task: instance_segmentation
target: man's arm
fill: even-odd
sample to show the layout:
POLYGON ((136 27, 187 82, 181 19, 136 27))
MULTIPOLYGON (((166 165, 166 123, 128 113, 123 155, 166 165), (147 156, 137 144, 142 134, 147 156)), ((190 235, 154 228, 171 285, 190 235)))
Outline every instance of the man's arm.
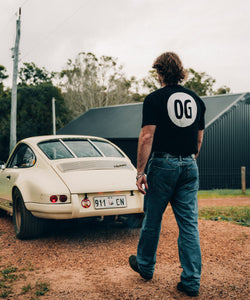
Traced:
POLYGON ((139 177, 136 184, 137 184, 138 189, 142 194, 146 194, 145 189, 144 191, 143 185, 145 185, 145 188, 148 189, 147 180, 145 175, 141 175, 143 174, 152 148, 153 140, 156 127, 155 125, 145 125, 141 130, 138 143, 137 165, 137 172, 139 176, 139 177))
POLYGON ((198 156, 202 145, 203 139, 204 130, 199 130, 198 133, 198 146, 197 144, 198 148, 198 151, 196 155, 196 159, 198 156))

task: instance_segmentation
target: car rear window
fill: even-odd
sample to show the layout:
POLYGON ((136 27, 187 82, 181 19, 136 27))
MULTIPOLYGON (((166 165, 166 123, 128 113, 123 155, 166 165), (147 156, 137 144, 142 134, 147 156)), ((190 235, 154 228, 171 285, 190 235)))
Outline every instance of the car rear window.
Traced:
POLYGON ((123 157, 123 154, 116 148, 111 144, 107 142, 103 141, 93 140, 91 141, 97 146, 106 157, 123 157))
POLYGON ((52 160, 59 159, 69 158, 73 158, 74 156, 58 139, 57 141, 53 141, 43 142, 38 144, 39 148, 45 153, 48 158, 52 160))
POLYGON ((101 156, 110 157, 124 157, 124 155, 115 147, 111 144, 105 141, 94 140, 86 139, 87 140, 81 139, 76 139, 64 138, 66 139, 61 139, 43 142, 38 144, 39 148, 45 153, 48 158, 52 160, 70 158, 76 157, 80 158, 85 157, 103 157, 101 156))
POLYGON ((71 150, 77 157, 98 157, 102 156, 100 152, 95 148, 93 146, 88 140, 63 140, 63 141, 71 150))

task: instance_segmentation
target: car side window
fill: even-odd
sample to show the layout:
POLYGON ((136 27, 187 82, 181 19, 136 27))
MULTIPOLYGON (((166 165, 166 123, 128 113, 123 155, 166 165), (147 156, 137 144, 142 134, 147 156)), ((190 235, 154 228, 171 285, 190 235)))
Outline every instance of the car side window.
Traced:
POLYGON ((17 148, 7 165, 7 168, 25 168, 32 167, 35 163, 36 162, 36 158, 34 153, 28 145, 24 144, 20 144, 17 148))

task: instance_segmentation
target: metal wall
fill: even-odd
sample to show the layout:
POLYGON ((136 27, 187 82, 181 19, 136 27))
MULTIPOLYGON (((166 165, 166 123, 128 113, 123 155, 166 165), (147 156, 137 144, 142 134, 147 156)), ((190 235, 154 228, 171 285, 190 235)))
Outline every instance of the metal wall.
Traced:
MULTIPOLYGON (((250 188, 250 105, 245 102, 240 101, 227 112, 220 117, 208 127, 205 129, 203 145, 199 156, 198 161, 200 176, 200 189, 241 189, 241 166, 246 166, 246 184, 247 188, 250 188)), ((138 139, 109 139, 119 146, 129 157, 134 165, 136 166, 136 160, 138 139)))
POLYGON ((226 113, 209 126, 205 131, 203 145, 198 159, 198 163, 200 172, 200 189, 211 189, 220 188, 241 189, 241 166, 246 166, 246 184, 247 188, 250 188, 250 105, 245 103, 247 101, 240 101, 226 113))

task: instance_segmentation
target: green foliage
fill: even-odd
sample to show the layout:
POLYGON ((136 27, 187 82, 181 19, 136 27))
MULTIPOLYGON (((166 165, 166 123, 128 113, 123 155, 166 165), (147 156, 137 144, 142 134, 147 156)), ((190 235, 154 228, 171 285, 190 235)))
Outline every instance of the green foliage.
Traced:
MULTIPOLYGON (((18 269, 17 268, 12 266, 8 266, 8 267, 0 271, 0 298, 7 298, 9 299, 15 297, 11 294, 13 294, 13 282, 22 279, 26 280, 26 276, 22 273, 18 273, 18 269)), ((28 297, 28 294, 33 295, 38 299, 40 299, 37 297, 45 295, 50 289, 50 285, 49 284, 45 282, 41 282, 37 281, 35 285, 27 284, 26 285, 22 287, 22 290, 20 294, 22 295, 26 294, 25 298, 26 297, 28 297)), ((33 299, 35 298, 30 298, 33 299)))
POLYGON ((17 279, 17 275, 16 274, 12 274, 14 273, 18 270, 17 269, 16 267, 9 267, 9 268, 2 270, 1 273, 4 279, 4 281, 7 281, 12 282, 12 281, 17 279))
POLYGON ((6 161, 8 157, 9 144, 10 130, 10 117, 11 101, 10 97, 2 97, 4 98, 0 98, 0 117, 1 115, 0 122, 0 161, 6 161))
POLYGON ((204 72, 202 72, 200 73, 191 68, 189 68, 188 71, 188 79, 185 83, 184 86, 189 89, 193 90, 195 92, 200 96, 212 95, 213 93, 213 86, 215 82, 215 79, 214 79, 204 72))
POLYGON ((227 221, 235 223, 244 226, 250 226, 250 206, 236 206, 230 207, 226 206, 224 207, 208 207, 200 208, 199 211, 199 218, 216 221, 227 221))
POLYGON ((132 102, 143 102, 146 96, 145 94, 133 93, 132 96, 132 102))
POLYGON ((31 284, 28 284, 22 287, 22 291, 21 294, 26 294, 28 292, 32 289, 31 284))
POLYGON ((214 94, 217 95, 226 94, 230 93, 231 89, 230 91, 230 88, 224 85, 225 86, 220 87, 217 91, 216 90, 214 94))
POLYGON ((146 77, 142 79, 143 85, 144 88, 148 89, 149 92, 153 92, 155 90, 160 88, 161 87, 159 82, 157 73, 155 69, 149 71, 147 77, 146 77))
MULTIPOLYGON (((17 141, 27 137, 39 135, 45 135, 52 134, 52 98, 56 98, 56 128, 59 129, 71 120, 68 109, 66 108, 65 103, 59 88, 53 86, 52 81, 56 73, 52 72, 48 72, 45 68, 39 68, 33 63, 23 63, 24 67, 20 68, 19 76, 20 82, 17 91, 17 141)), ((1 93, 1 80, 5 79, 7 75, 5 75, 6 69, 2 66, 0 66, 0 133, 0 161, 6 161, 9 153, 10 120, 11 106, 11 94, 6 91, 1 93)))
POLYGON ((188 78, 184 85, 185 87, 190 89, 194 91, 200 96, 202 96, 217 95, 230 93, 230 88, 224 85, 217 90, 216 91, 213 89, 214 83, 215 85, 216 80, 204 72, 200 72, 200 73, 191 68, 190 68, 186 71, 188 71, 188 78))
MULTIPOLYGON (((59 89, 51 84, 40 84, 36 86, 19 86, 17 93, 17 141, 27 137, 39 135, 45 135, 52 134, 53 129, 52 124, 52 97, 56 99, 55 106, 56 104, 56 129, 60 128, 65 125, 70 121, 70 115, 65 105, 64 100, 59 89)), ((7 160, 9 149, 10 121, 10 117, 11 101, 10 96, 6 98, 0 98, 0 113, 1 117, 0 122, 0 160, 5 161, 7 160)))
POLYGON ((18 140, 31 136, 52 134, 52 98, 56 98, 56 116, 57 114, 56 122, 57 128, 59 128, 66 124, 69 120, 68 112, 64 104, 64 100, 59 90, 55 87, 49 84, 42 84, 37 86, 24 86, 18 89, 17 112, 18 110, 17 119, 17 134, 18 140))
POLYGON ((41 84, 52 84, 52 80, 55 76, 56 73, 47 71, 45 68, 40 68, 36 66, 33 62, 29 63, 23 63, 24 67, 20 68, 19 74, 19 78, 21 82, 20 85, 26 85, 33 86, 41 84))
POLYGON ((7 298, 12 292, 12 288, 9 284, 17 280, 18 276, 16 273, 17 272, 17 268, 15 267, 8 267, 8 268, 1 270, 0 277, 0 298, 7 298))
POLYGON ((9 77, 6 73, 7 71, 5 67, 1 65, 0 66, 0 82, 4 81, 3 80, 8 78, 9 77))
POLYGON ((134 101, 134 94, 130 89, 138 84, 134 76, 129 79, 127 79, 123 73, 122 66, 117 64, 117 59, 109 56, 102 56, 99 58, 92 53, 80 52, 74 61, 68 60, 67 68, 60 73, 61 81, 61 86, 64 91, 64 95, 66 103, 74 118, 91 108, 100 107, 117 104, 128 103, 134 101))
POLYGON ((38 282, 37 282, 35 286, 35 290, 36 290, 35 292, 36 296, 41 296, 46 294, 50 289, 50 285, 48 283, 38 282))
MULTIPOLYGON (((216 95, 229 93, 230 92, 230 88, 226 86, 224 86, 220 88, 216 91, 214 91, 213 87, 216 81, 216 80, 204 72, 198 72, 191 68, 190 68, 186 71, 188 71, 188 76, 187 80, 184 85, 184 87, 185 87, 192 90, 198 94, 200 96, 216 95)), ((160 88, 160 84, 158 78, 156 70, 150 70, 148 74, 145 78, 142 79, 142 86, 147 92, 148 93, 160 88)))
POLYGON ((6 97, 8 96, 10 91, 8 90, 10 89, 5 89, 4 86, 3 81, 9 77, 6 73, 7 71, 5 67, 1 65, 0 66, 0 98, 2 97, 6 97))

